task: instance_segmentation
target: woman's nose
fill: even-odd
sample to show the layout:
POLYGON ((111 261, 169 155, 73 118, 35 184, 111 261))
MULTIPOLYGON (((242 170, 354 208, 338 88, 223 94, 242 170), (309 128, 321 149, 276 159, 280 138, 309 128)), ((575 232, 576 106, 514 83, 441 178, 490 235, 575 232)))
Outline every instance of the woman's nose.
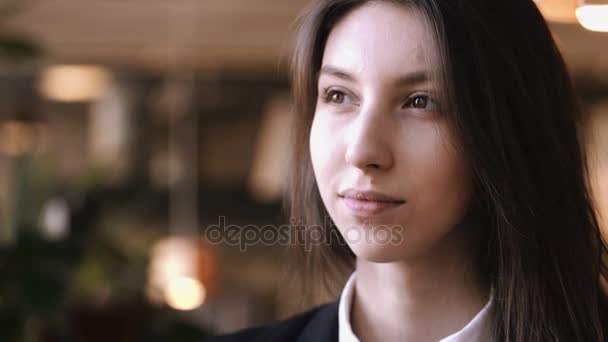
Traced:
POLYGON ((349 133, 345 158, 346 162, 364 171, 375 169, 388 169, 392 167, 393 163, 393 154, 390 142, 392 133, 390 128, 391 124, 388 119, 380 113, 376 113, 373 109, 359 112, 354 122, 349 133))

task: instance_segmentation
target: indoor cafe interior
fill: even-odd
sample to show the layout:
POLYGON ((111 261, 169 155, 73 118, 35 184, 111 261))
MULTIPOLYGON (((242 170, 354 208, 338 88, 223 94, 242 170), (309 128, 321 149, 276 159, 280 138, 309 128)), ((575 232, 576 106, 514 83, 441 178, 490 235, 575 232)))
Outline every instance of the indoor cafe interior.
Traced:
MULTIPOLYGON (((322 293, 308 303, 300 301, 289 273, 289 257, 284 244, 237 243, 215 240, 211 231, 219 226, 289 228, 283 205, 293 106, 288 70, 296 18, 311 0, 0 0, 0 241, 0 335, 4 341, 197 341, 210 334, 227 333, 284 318, 329 298, 322 293)), ((585 115, 585 148, 589 150, 593 190, 602 227, 608 226, 608 1, 542 0, 535 1, 548 24, 570 71, 585 115)))

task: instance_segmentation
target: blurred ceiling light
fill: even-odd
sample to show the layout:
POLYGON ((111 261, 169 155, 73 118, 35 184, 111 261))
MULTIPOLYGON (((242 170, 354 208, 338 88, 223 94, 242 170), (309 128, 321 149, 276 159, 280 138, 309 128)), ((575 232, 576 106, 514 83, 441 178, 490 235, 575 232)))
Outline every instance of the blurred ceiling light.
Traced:
POLYGON ((576 9, 576 16, 581 25, 585 28, 591 31, 602 32, 608 32, 608 3, 600 4, 591 4, 581 0, 581 6, 576 9))
POLYGON ((577 0, 534 0, 537 6, 547 21, 566 23, 575 23, 577 20, 575 13, 577 6, 577 0))
POLYGON ((168 305, 177 310, 191 310, 197 308, 204 302, 206 295, 206 291, 203 285, 199 280, 188 277, 178 277, 171 279, 165 290, 165 299, 168 305))
POLYGON ((42 95, 49 99, 64 102, 78 102, 94 100, 104 94, 109 88, 111 81, 111 73, 106 69, 102 67, 89 65, 59 65, 49 67, 42 72, 39 83, 39 90, 42 95))

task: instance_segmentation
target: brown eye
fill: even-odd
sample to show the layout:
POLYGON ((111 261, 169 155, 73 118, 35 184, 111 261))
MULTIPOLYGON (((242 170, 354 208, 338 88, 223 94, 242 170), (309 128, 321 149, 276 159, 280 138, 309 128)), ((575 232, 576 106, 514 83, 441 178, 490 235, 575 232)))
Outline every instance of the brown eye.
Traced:
POLYGON ((357 105, 353 100, 352 95, 343 90, 333 88, 335 89, 328 88, 330 89, 323 89, 320 93, 320 97, 319 95, 320 100, 327 104, 332 105, 339 107, 351 105, 357 105))
POLYGON ((419 97, 414 98, 412 102, 412 106, 415 108, 423 109, 426 108, 428 99, 427 98, 422 96, 417 96, 419 97))
POLYGON ((417 110, 432 111, 437 110, 437 103, 433 99, 426 95, 417 95, 409 98, 405 103, 403 108, 412 108, 417 110))
POLYGON ((340 92, 334 91, 330 93, 330 101, 337 104, 342 104, 344 101, 344 94, 340 92))

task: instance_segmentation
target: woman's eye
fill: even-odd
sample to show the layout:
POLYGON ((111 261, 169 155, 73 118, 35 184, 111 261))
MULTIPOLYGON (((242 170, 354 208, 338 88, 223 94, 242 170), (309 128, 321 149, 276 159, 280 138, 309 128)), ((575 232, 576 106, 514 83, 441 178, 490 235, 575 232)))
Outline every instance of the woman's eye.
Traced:
POLYGON ((420 96, 418 96, 413 100, 412 105, 415 108, 426 108, 427 104, 428 98, 420 96))
POLYGON ((429 96, 425 95, 416 95, 407 100, 407 101, 404 106, 405 107, 409 107, 417 109, 430 110, 434 110, 438 107, 437 106, 434 100, 432 100, 429 96))
POLYGON ((345 94, 341 92, 337 91, 331 91, 329 95, 330 101, 337 104, 341 104, 343 103, 345 98, 345 94))
POLYGON ((324 90, 322 93, 321 98, 324 102, 337 105, 347 104, 352 102, 352 100, 349 95, 347 95, 344 91, 333 89, 334 90, 330 89, 328 90, 324 90))

